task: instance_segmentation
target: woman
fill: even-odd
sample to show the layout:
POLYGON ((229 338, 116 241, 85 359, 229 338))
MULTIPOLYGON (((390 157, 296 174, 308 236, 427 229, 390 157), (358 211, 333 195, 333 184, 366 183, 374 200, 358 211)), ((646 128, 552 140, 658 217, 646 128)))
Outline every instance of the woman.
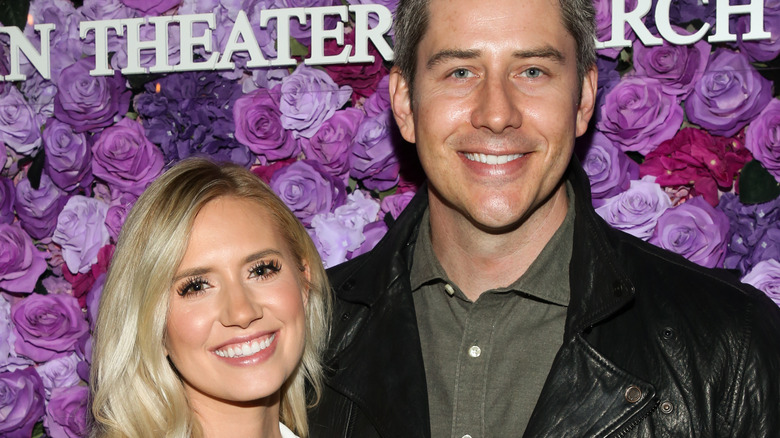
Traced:
POLYGON ((102 294, 97 322, 91 374, 93 437, 270 437, 307 436, 305 381, 310 382, 315 403, 319 395, 321 376, 319 356, 326 339, 329 303, 328 282, 318 254, 305 229, 278 197, 250 171, 234 165, 220 166, 203 159, 188 159, 174 166, 151 185, 138 200, 124 224, 102 294))

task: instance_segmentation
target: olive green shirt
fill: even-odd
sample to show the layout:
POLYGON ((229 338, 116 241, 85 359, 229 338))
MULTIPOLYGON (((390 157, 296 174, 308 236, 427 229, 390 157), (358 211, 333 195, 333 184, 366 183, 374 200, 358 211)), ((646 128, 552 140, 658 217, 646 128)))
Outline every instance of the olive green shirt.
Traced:
MULTIPOLYGON (((424 213, 414 253, 410 276, 426 374, 432 437, 472 438, 495 437, 520 437, 524 432, 557 352, 562 345, 569 295, 569 264, 572 254, 574 209, 569 208, 562 224, 525 274, 509 286, 484 291, 475 302, 470 301, 449 278, 437 259, 432 248, 429 213, 424 213)), ((573 190, 567 185, 570 208, 573 203, 573 190)))

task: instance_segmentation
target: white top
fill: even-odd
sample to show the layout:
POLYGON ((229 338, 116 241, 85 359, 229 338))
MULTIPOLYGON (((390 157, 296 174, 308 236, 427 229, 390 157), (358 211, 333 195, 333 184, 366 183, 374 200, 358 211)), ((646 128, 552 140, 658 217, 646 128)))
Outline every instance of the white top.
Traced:
POLYGON ((280 421, 279 425, 281 433, 282 438, 300 438, 292 432, 289 428, 282 423, 280 421))

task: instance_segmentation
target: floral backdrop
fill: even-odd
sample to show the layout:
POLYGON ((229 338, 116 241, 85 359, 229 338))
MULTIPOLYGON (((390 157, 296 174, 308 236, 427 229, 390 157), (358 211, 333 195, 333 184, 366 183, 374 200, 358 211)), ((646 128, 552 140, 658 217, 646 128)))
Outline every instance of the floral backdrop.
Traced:
MULTIPOLYGON (((374 50, 375 63, 318 67, 247 69, 245 53, 236 53, 233 71, 176 73, 161 75, 92 77, 87 73, 95 65, 94 38, 79 39, 78 22, 166 14, 216 13, 215 47, 221 47, 240 9, 254 22, 261 9, 342 4, 339 0, 33 0, 26 22, 57 24, 52 36, 52 80, 44 80, 30 64, 23 64, 26 82, 0 82, 0 411, 0 437, 76 437, 85 435, 91 341, 99 298, 116 239, 127 213, 146 186, 176 161, 195 155, 235 162, 253 170, 279 194, 308 229, 328 267, 370 250, 412 197, 423 178, 412 146, 402 142, 391 118, 387 88, 388 66, 374 50)), ((765 0, 765 25, 772 39, 712 45, 703 40, 693 45, 645 47, 636 40, 631 48, 599 50, 599 102, 592 130, 578 142, 577 152, 591 180, 594 204, 599 214, 615 227, 709 267, 726 267, 780 304, 780 91, 780 0, 765 0)), ((698 5, 696 0, 679 0, 669 12, 678 32, 699 28, 703 22, 714 24, 714 6, 698 5)), ((610 0, 596 0, 599 40, 610 36, 610 0)), ((274 25, 253 30, 265 56, 274 57, 274 25)), ((112 66, 122 68, 127 58, 122 38, 112 35, 108 42, 112 66)), ((293 54, 303 57, 307 54, 309 29, 292 25, 293 54)), ((0 74, 9 74, 8 39, 0 35, 0 74)), ((179 62, 177 32, 171 32, 169 63, 179 62)), ((730 25, 739 34, 748 29, 748 17, 734 16, 730 25)), ((30 25, 18 24, 37 48, 39 41, 30 25)), ((331 39, 325 54, 336 54, 342 49, 331 39)), ((397 0, 373 0, 393 10, 397 0)), ((143 53, 143 66, 153 62, 152 53, 143 53)), ((347 26, 346 44, 355 41, 347 26)), ((645 23, 653 30, 652 16, 645 23)), ((627 26, 626 36, 636 39, 627 26)))

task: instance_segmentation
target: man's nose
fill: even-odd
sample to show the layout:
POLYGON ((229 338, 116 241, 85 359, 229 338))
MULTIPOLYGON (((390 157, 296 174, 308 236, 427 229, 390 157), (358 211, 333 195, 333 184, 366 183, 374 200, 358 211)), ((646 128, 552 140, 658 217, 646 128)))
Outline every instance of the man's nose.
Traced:
POLYGON ((486 128, 497 134, 508 128, 520 128, 522 121, 522 115, 519 109, 519 94, 515 89, 510 78, 500 76, 496 74, 488 74, 478 88, 474 96, 476 100, 474 109, 471 116, 471 123, 476 128, 486 128))
POLYGON ((263 317, 263 311, 262 304, 258 302, 252 297, 253 291, 245 285, 238 282, 231 282, 224 285, 221 294, 221 306, 222 306, 220 319, 223 326, 237 326, 242 328, 246 328, 254 321, 263 317))

